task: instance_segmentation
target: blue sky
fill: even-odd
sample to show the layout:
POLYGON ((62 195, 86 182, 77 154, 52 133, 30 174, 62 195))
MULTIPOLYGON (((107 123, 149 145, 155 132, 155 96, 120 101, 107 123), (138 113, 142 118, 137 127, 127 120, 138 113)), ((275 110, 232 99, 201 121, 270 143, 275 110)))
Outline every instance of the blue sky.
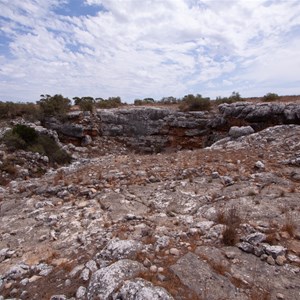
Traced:
POLYGON ((181 97, 189 93, 198 93, 212 98, 230 95, 232 91, 239 91, 242 96, 261 96, 269 92, 273 92, 283 95, 300 94, 300 4, 299 0, 272 1, 266 0, 66 0, 1 0, 0 5, 0 101, 38 101, 40 94, 62 94, 67 97, 84 96, 102 97, 121 96, 123 101, 132 102, 137 98, 151 97, 159 99, 165 96, 181 97))

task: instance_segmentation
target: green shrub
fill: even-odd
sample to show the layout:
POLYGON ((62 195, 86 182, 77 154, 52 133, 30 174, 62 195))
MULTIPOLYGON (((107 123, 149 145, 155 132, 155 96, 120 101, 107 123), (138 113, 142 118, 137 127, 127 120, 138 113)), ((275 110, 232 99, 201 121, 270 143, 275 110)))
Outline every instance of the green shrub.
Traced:
POLYGON ((234 99, 226 97, 217 97, 215 102, 217 105, 226 103, 229 104, 234 103, 235 101, 234 99))
POLYGON ((12 129, 4 134, 3 141, 9 149, 13 151, 21 149, 23 150, 40 153, 39 154, 48 156, 50 162, 60 164, 67 164, 71 162, 71 157, 65 150, 61 149, 57 143, 51 137, 41 134, 40 136, 34 129, 24 125, 17 125, 12 129))
POLYGON ((84 100, 80 102, 79 106, 82 111, 88 111, 93 112, 94 106, 94 101, 88 100, 84 100))
POLYGON ((53 153, 54 154, 48 155, 48 156, 50 160, 51 161, 56 163, 60 165, 68 164, 71 163, 72 158, 71 157, 66 151, 62 149, 58 149, 58 150, 53 153))
POLYGON ((35 143, 36 139, 37 141, 38 136, 37 132, 32 128, 28 126, 20 124, 16 124, 18 125, 15 125, 12 131, 13 134, 18 135, 21 139, 25 141, 25 143, 29 145, 35 143))
POLYGON ((41 95, 41 99, 36 103, 39 105, 41 112, 41 118, 44 119, 47 117, 51 117, 52 116, 61 119, 65 118, 67 113, 69 110, 71 105, 71 101, 67 98, 57 94, 53 96, 49 95, 41 95))
POLYGON ((109 97, 108 99, 96 98, 96 107, 102 109, 116 108, 122 105, 121 98, 119 97, 109 97))
POLYGON ((139 106, 144 105, 155 104, 155 100, 153 98, 149 98, 149 97, 147 98, 142 99, 144 100, 139 99, 135 99, 134 101, 134 105, 139 106))
POLYGON ((168 96, 170 97, 163 97, 159 102, 160 104, 164 104, 168 105, 170 104, 174 104, 178 103, 179 100, 176 98, 172 96, 168 96))
POLYGON ((263 101, 268 102, 272 102, 278 100, 279 98, 278 94, 274 93, 269 93, 265 95, 264 94, 263 101))
POLYGON ((8 130, 4 135, 2 139, 3 143, 8 147, 8 149, 13 151, 16 150, 21 149, 25 150, 27 148, 27 144, 26 143, 18 134, 14 133, 13 134, 13 130, 8 130))
POLYGON ((32 103, 24 103, 4 102, 0 102, 0 119, 14 119, 18 117, 22 117, 27 120, 34 121, 38 120, 40 115, 39 107, 36 104, 32 103))
POLYGON ((78 97, 74 97, 73 100, 74 100, 74 104, 79 106, 82 111, 88 111, 92 112, 94 109, 95 105, 95 101, 93 97, 84 97, 80 98, 78 97))
POLYGON ((71 157, 65 150, 61 149, 53 139, 48 136, 44 135, 39 135, 37 142, 35 146, 36 147, 38 146, 40 148, 36 148, 36 149, 38 153, 48 156, 50 162, 55 163, 53 162, 60 164, 67 164, 71 162, 71 157))
POLYGON ((239 92, 235 92, 235 91, 228 97, 217 97, 215 102, 217 105, 225 103, 229 104, 237 102, 243 101, 243 98, 241 97, 239 92))
POLYGON ((180 105, 179 104, 179 109, 182 111, 205 111, 210 110, 211 106, 211 103, 209 98, 204 98, 200 95, 199 94, 195 96, 191 94, 184 96, 180 105))
POLYGON ((237 92, 233 91, 231 95, 230 97, 229 95, 229 100, 233 102, 237 102, 242 101, 242 97, 241 97, 239 92, 237 92))

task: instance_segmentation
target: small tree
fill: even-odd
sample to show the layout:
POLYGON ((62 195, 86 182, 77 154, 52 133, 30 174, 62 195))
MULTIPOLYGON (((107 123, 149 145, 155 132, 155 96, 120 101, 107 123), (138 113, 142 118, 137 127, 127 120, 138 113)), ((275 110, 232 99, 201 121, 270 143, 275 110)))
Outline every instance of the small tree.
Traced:
POLYGON ((97 108, 107 109, 112 108, 116 108, 122 105, 121 98, 119 97, 109 97, 108 99, 98 98, 96 98, 96 103, 95 103, 97 108))
POLYGON ((163 104, 174 104, 178 102, 178 101, 175 97, 171 96, 167 97, 163 97, 159 102, 163 104))
POLYGON ((134 101, 134 105, 139 106, 143 105, 143 100, 139 99, 135 99, 134 101))
POLYGON ((46 94, 48 95, 41 95, 41 99, 37 103, 40 107, 42 115, 42 120, 46 117, 50 117, 51 116, 59 118, 64 118, 69 110, 70 108, 71 103, 70 99, 66 98, 61 95, 57 94, 53 96, 46 94))
POLYGON ((88 111, 92 112, 94 108, 95 104, 95 99, 92 97, 88 96, 86 97, 81 97, 83 98, 75 97, 73 98, 74 102, 74 104, 79 106, 82 111, 88 111))
POLYGON ((242 100, 242 99, 239 92, 236 92, 234 90, 229 98, 230 101, 233 102, 237 102, 242 100))

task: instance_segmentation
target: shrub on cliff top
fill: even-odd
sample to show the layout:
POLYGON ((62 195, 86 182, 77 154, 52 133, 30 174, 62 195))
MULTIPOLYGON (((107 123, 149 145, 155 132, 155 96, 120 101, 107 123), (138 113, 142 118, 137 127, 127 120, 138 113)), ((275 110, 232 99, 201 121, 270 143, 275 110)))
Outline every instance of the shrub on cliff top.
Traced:
POLYGON ((274 93, 269 93, 265 95, 264 94, 263 101, 268 102, 272 102, 278 100, 279 98, 278 94, 274 93))
POLYGON ((243 101, 243 98, 241 97, 239 92, 235 92, 235 91, 228 97, 220 97, 220 96, 216 98, 215 102, 217 105, 225 103, 229 104, 237 102, 243 101))
POLYGON ((36 103, 39 105, 43 119, 46 117, 56 117, 60 119, 64 118, 69 110, 71 105, 71 101, 67 98, 57 94, 53 96, 49 95, 41 95, 41 99, 36 103))
POLYGON ((179 109, 182 111, 205 111, 210 110, 211 106, 211 103, 209 98, 203 98, 201 95, 197 94, 196 96, 191 94, 190 94, 183 97, 180 106, 179 104, 179 109))

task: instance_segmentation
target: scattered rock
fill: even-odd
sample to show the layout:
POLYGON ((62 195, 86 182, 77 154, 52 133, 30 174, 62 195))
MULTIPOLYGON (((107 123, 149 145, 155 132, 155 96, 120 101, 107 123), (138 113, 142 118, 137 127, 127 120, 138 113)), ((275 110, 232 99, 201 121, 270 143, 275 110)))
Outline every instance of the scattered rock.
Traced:
POLYGON ((169 251, 171 255, 178 256, 180 255, 180 251, 179 250, 175 248, 171 248, 169 251))
POLYGON ((264 162, 263 164, 261 161, 257 161, 255 164, 255 168, 259 170, 264 170, 265 168, 264 162))
POLYGON ((79 299, 84 299, 85 297, 86 292, 86 288, 82 286, 80 286, 77 290, 76 294, 76 298, 79 299))

